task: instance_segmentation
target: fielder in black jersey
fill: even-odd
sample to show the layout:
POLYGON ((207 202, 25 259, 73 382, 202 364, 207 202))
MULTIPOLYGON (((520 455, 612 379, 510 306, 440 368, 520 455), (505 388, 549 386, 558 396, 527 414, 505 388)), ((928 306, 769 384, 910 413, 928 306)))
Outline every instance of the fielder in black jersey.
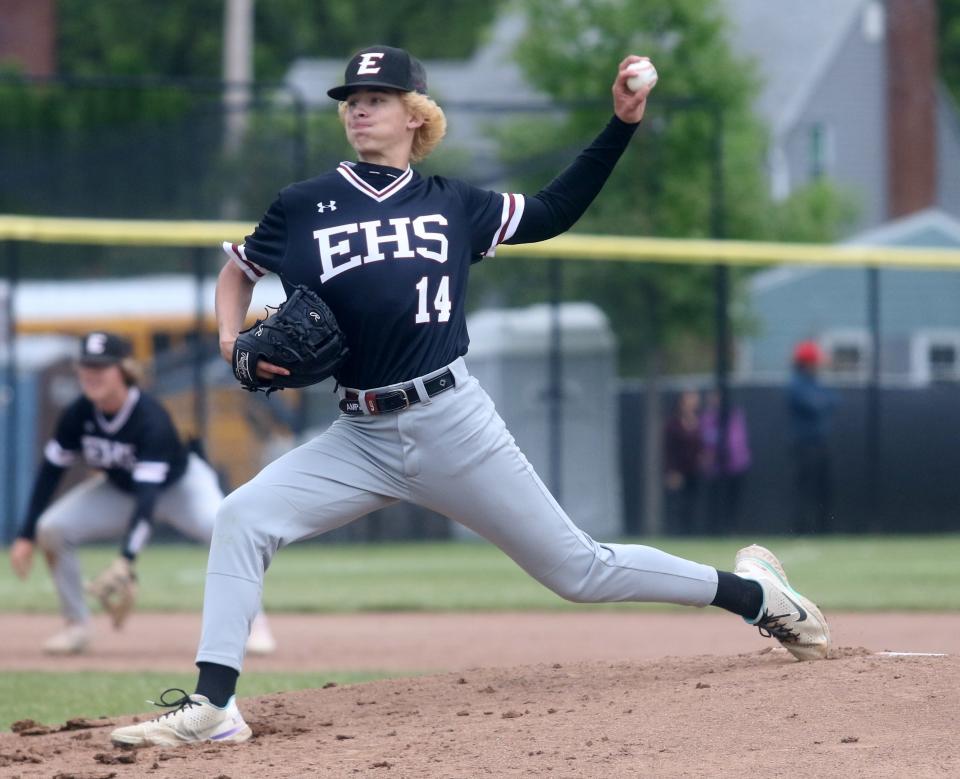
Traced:
MULTIPOLYGON (((124 580, 135 589, 133 563, 150 538, 155 520, 171 524, 186 536, 205 544, 210 542, 215 515, 223 496, 214 470, 183 444, 168 412, 157 400, 140 389, 140 368, 131 358, 130 343, 116 334, 95 331, 83 337, 76 373, 83 393, 64 410, 44 451, 44 457, 36 476, 27 512, 10 553, 12 566, 17 575, 25 579, 31 565, 35 544, 42 549, 49 563, 67 626, 43 645, 49 653, 73 653, 85 650, 91 636, 90 617, 84 595, 76 547, 83 543, 122 537, 119 557, 105 573, 117 587, 124 580), (98 473, 50 504, 65 470, 79 463, 98 473)), ((113 613, 115 627, 121 626, 129 611, 132 601, 122 613, 113 613)))
MULTIPOLYGON (((422 177, 409 165, 427 156, 445 134, 444 112, 427 95, 423 65, 403 50, 377 45, 358 52, 346 66, 344 84, 330 89, 358 160, 284 189, 244 244, 224 244, 230 259, 219 275, 216 294, 222 355, 228 362, 251 301, 253 284, 267 272, 277 273, 286 286, 305 284, 328 303, 346 336, 351 354, 338 371, 342 415, 322 434, 278 458, 225 499, 218 516, 208 564, 196 692, 170 703, 176 710, 160 718, 115 730, 113 741, 134 745, 246 740, 251 735, 233 695, 243 662, 244 642, 272 556, 284 545, 331 530, 401 499, 447 515, 498 546, 533 577, 564 598, 579 602, 654 601, 726 608, 775 637, 800 660, 824 657, 830 641, 826 623, 814 604, 790 588, 779 562, 768 550, 754 545, 740 551, 732 574, 645 546, 596 542, 574 524, 548 492, 463 360, 470 344, 465 325, 466 284, 471 264, 493 254, 500 243, 541 241, 569 229, 596 196, 640 123, 651 86, 629 91, 627 66, 642 59, 631 55, 621 62, 612 89, 615 114, 590 146, 548 186, 533 196, 489 192, 446 177, 422 177)), ((287 370, 261 361, 254 370, 263 381, 287 370)))

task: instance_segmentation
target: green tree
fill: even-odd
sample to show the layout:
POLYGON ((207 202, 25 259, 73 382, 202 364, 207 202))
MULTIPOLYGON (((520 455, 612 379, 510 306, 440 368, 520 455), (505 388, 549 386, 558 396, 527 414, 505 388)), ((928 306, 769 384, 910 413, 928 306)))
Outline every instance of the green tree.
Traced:
POLYGON ((960 0, 940 0, 937 4, 939 18, 938 31, 939 55, 939 67, 941 75, 955 100, 960 101, 960 0))
MULTIPOLYGON (((254 6, 255 76, 260 81, 280 80, 296 57, 345 57, 361 46, 377 43, 407 47, 426 58, 461 58, 470 54, 495 16, 499 3, 468 0, 326 0, 317 3, 298 0, 261 0, 254 6)), ((223 0, 180 0, 164 3, 146 0, 60 0, 58 4, 59 30, 58 53, 61 73, 72 75, 147 75, 173 78, 186 77, 220 78, 222 54, 223 0)))
POLYGON ((158 3, 147 0, 58 0, 58 56, 60 73, 73 76, 118 76, 147 75, 171 78, 194 77, 218 78, 220 73, 223 3, 209 0, 179 0, 167 3, 158 3))
MULTIPOLYGON (((532 157, 531 174, 517 183, 526 192, 544 185, 547 172, 597 131, 611 111, 609 91, 618 63, 628 52, 650 55, 662 76, 651 97, 646 120, 605 188, 575 229, 584 232, 702 238, 715 233, 714 160, 722 159, 722 233, 724 237, 794 240, 832 240, 850 210, 846 199, 824 184, 798 192, 785 203, 773 204, 764 175, 765 131, 750 109, 759 85, 759 75, 730 51, 719 6, 714 0, 583 0, 577 3, 524 0, 528 29, 516 56, 531 83, 559 101, 597 100, 574 110, 544 133, 543 121, 514 128, 503 143, 510 162, 532 157)), ((688 355, 691 336, 709 336, 713 313, 712 269, 703 267, 615 263, 571 263, 563 265, 566 289, 572 296, 595 300, 610 315, 621 344, 623 372, 639 373, 664 347, 684 345, 674 351, 677 361, 688 355)), ((481 294, 514 303, 543 296, 547 270, 531 262, 498 268, 496 274, 483 274, 481 294)))
POLYGON ((495 15, 497 3, 449 2, 414 2, 410 0, 334 0, 307 4, 297 0, 262 0, 254 5, 255 73, 259 86, 251 112, 251 136, 241 159, 219 160, 222 113, 219 88, 225 0, 180 0, 169 4, 146 0, 58 0, 58 66, 67 83, 33 84, 5 68, 0 84, 0 163, 18 179, 36 182, 36 188, 9 188, 0 193, 0 203, 5 211, 139 217, 217 216, 225 180, 231 182, 229 195, 254 214, 263 206, 262 192, 273 194, 283 183, 314 169, 309 163, 328 162, 330 153, 343 147, 342 131, 331 134, 326 119, 304 121, 285 95, 272 90, 297 56, 346 56, 357 48, 378 41, 412 48, 422 57, 455 57, 469 54, 495 15))

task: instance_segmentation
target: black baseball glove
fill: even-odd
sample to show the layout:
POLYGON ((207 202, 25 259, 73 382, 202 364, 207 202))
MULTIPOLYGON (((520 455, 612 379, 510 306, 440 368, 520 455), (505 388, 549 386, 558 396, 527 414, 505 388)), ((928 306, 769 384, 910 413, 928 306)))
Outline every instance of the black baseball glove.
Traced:
POLYGON ((234 375, 245 389, 254 392, 263 390, 268 393, 278 389, 303 387, 315 384, 333 375, 348 353, 344 336, 331 310, 318 295, 300 284, 267 320, 259 320, 249 329, 240 332, 234 346, 232 363, 234 375), (286 368, 291 372, 288 376, 275 375, 269 380, 261 380, 255 371, 260 360, 286 368))

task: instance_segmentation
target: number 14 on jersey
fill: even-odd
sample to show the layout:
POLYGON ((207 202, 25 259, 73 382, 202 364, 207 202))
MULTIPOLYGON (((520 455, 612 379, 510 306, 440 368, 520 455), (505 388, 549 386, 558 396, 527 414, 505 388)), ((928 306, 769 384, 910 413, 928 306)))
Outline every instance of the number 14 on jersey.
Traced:
MULTIPOLYGON (((440 278, 437 290, 433 299, 433 307, 437 314, 437 321, 443 323, 449 320, 452 306, 449 295, 449 276, 445 275, 440 278)), ((433 321, 431 312, 428 307, 429 295, 429 278, 424 275, 416 285, 416 289, 418 293, 418 307, 415 322, 419 324, 433 321)))

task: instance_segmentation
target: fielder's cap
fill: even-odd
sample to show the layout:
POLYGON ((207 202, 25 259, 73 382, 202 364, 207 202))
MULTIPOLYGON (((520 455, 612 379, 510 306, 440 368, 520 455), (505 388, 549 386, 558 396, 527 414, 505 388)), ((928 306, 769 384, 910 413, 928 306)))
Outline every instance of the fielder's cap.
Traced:
POLYGON ((821 350, 817 343, 813 341, 807 340, 799 342, 795 347, 793 354, 793 360, 795 364, 813 366, 817 366, 821 364, 823 360, 823 355, 821 350))
POLYGON ((130 342, 118 334, 100 331, 96 331, 84 335, 81 339, 81 347, 79 364, 89 366, 106 366, 120 363, 124 359, 130 356, 132 351, 130 342))
POLYGON ((382 87, 408 92, 414 91, 423 94, 427 94, 426 74, 423 64, 403 49, 386 46, 370 46, 356 53, 346 67, 344 74, 344 84, 328 90, 327 95, 336 100, 345 100, 354 89, 382 87))

